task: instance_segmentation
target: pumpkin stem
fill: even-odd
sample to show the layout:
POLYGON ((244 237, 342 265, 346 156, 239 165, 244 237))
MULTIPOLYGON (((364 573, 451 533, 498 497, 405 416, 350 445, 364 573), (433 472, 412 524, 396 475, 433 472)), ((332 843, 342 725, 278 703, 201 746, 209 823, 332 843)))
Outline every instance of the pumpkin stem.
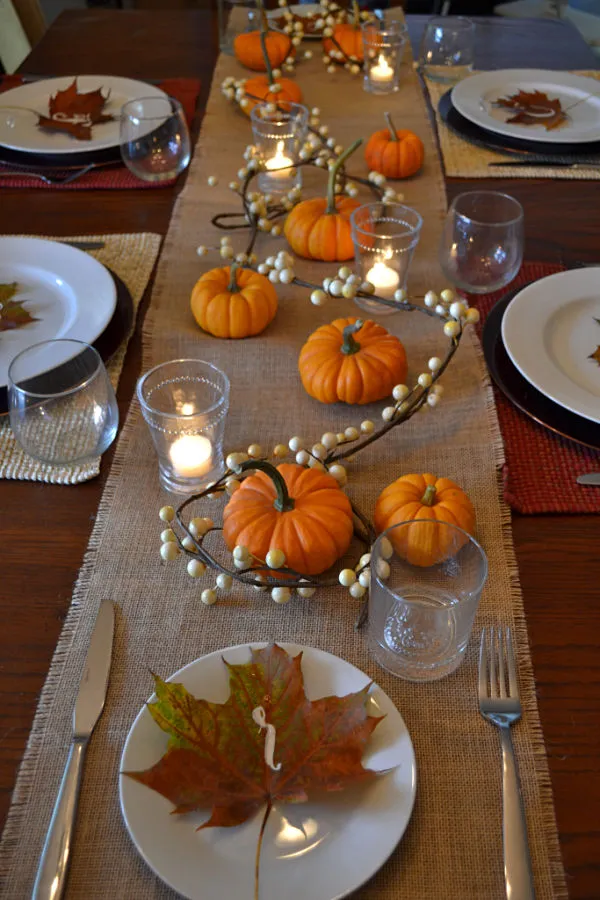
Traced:
POLYGON ((429 507, 433 506, 435 502, 437 489, 435 485, 429 484, 431 485, 427 485, 425 492, 421 500, 421 504, 429 507))
POLYGON ((398 141, 398 139, 395 127, 389 112, 384 112, 384 116, 389 130, 391 141, 398 141))
POLYGON ((274 465, 265 460, 258 460, 250 459, 243 463, 239 467, 241 471, 258 470, 263 472, 269 476, 276 490, 276 498, 273 505, 278 512, 284 512, 293 510, 296 502, 289 495, 285 481, 283 477, 274 465))
POLYGON ((359 5, 357 0, 352 0, 353 20, 353 27, 358 28, 360 24, 360 12, 359 5))
POLYGON ((335 193, 335 185, 338 172, 340 168, 346 160, 363 142, 360 138, 356 141, 340 154, 330 171, 328 184, 327 203, 326 214, 336 214, 335 193))
POLYGON ((268 26, 265 12, 262 0, 256 0, 259 16, 260 28, 259 33, 262 53, 266 68, 269 85, 273 85, 274 81, 270 58, 269 57, 266 42, 266 38, 268 31, 268 26))
POLYGON ((231 293, 238 292, 237 274, 237 270, 241 267, 239 263, 234 261, 229 268, 230 270, 230 278, 227 290, 231 293))
POLYGON ((346 326, 343 330, 343 342, 341 348, 341 352, 346 355, 353 355, 361 349, 361 345, 355 340, 354 335, 357 332, 363 327, 363 320, 359 319, 354 323, 346 326))

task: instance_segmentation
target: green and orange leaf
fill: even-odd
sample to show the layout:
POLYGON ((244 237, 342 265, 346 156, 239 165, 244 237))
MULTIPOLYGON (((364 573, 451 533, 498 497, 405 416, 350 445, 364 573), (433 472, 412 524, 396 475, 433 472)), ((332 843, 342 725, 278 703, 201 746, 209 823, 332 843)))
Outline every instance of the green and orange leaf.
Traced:
POLYGON ((32 322, 37 321, 24 307, 25 301, 13 300, 19 289, 18 283, 11 283, 9 284, 0 284, 0 332, 17 329, 32 322))

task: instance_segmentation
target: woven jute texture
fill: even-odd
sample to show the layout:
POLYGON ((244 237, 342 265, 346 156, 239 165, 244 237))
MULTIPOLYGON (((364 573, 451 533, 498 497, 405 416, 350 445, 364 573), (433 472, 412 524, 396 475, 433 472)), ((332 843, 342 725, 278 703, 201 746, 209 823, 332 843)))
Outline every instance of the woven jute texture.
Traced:
MULTIPOLYGON (((79 241, 104 241, 104 248, 88 252, 121 278, 131 293, 136 313, 154 267, 160 246, 161 236, 149 233, 78 236, 79 241)), ((90 479, 98 475, 100 467, 100 457, 79 465, 55 466, 39 462, 26 454, 17 443, 9 424, 7 415, 0 418, 0 478, 35 481, 60 484, 76 484, 90 479)), ((108 372, 115 390, 118 384, 129 340, 134 327, 108 363, 108 372)))
MULTIPOLYGON (((439 115, 438 108, 439 100, 448 91, 448 86, 424 78, 435 115, 436 123, 445 172, 448 177, 485 178, 541 178, 587 180, 600 180, 600 170, 584 167, 575 169, 541 166, 524 167, 500 166, 489 166, 489 163, 506 161, 519 158, 475 145, 457 135, 446 126, 439 115)), ((587 70, 576 73, 582 75, 600 80, 600 70, 587 70)))
MULTIPOLYGON (((174 896, 138 857, 120 816, 118 797, 119 760, 131 722, 151 691, 149 669, 165 675, 209 651, 256 640, 290 640, 328 650, 362 668, 391 696, 405 718, 415 746, 418 769, 417 801, 410 827, 391 859, 356 896, 366 900, 500 900, 505 896, 502 864, 500 748, 497 731, 480 717, 476 702, 476 638, 457 674, 432 685, 416 685, 393 678, 375 665, 368 655, 365 634, 354 630, 357 608, 344 589, 331 589, 280 608, 265 594, 248 594, 237 587, 214 607, 202 607, 199 596, 202 585, 186 576, 183 565, 159 562, 157 510, 167 500, 158 483, 156 458, 139 411, 133 408, 123 432, 72 604, 41 701, 7 825, 1 859, 5 898, 28 897, 65 757, 77 684, 100 598, 113 597, 118 607, 114 658, 106 708, 91 745, 83 788, 68 894, 69 898, 166 898, 174 896)), ((189 179, 176 208, 163 253, 146 328, 145 366, 174 357, 194 355, 220 365, 231 377, 232 395, 226 435, 230 450, 258 440, 268 447, 297 433, 312 439, 380 414, 380 408, 322 407, 303 392, 296 369, 297 355, 310 330, 355 307, 341 300, 315 310, 304 289, 279 287, 280 305, 275 321, 259 338, 229 343, 200 334, 190 315, 188 300, 192 284, 208 263, 195 255, 196 243, 215 244, 219 238, 209 220, 216 211, 236 211, 236 199, 226 187, 241 165, 241 153, 250 139, 249 121, 223 98, 218 87, 225 74, 242 74, 233 60, 221 57, 189 179), (207 176, 218 175, 219 185, 208 191, 207 176)), ((434 471, 453 477, 471 494, 478 513, 477 533, 489 557, 490 576, 482 598, 476 626, 499 621, 515 627, 525 717, 514 730, 527 814, 538 898, 566 898, 549 781, 506 506, 501 503, 497 482, 502 449, 493 402, 475 335, 468 334, 455 358, 440 411, 425 412, 352 460, 349 493, 362 509, 371 513, 379 491, 401 472, 434 471)), ((422 174, 405 187, 406 200, 423 214, 425 225, 409 281, 413 292, 440 285, 435 259, 445 204, 442 176, 420 86, 408 62, 401 91, 391 99, 370 96, 344 72, 326 78, 320 60, 301 64, 298 76, 308 105, 318 105, 334 136, 343 144, 380 126, 385 108, 424 139, 426 163, 422 174)), ((402 314, 385 321, 407 343, 412 377, 446 344, 440 329, 420 314, 402 314)), ((298 261, 297 274, 319 279, 333 270, 333 266, 298 261)), ((203 513, 220 518, 220 500, 202 505, 203 513)), ((260 240, 261 255, 283 244, 275 239, 260 240)), ((323 188, 323 173, 314 172, 305 183, 323 188)), ((349 171, 367 173, 358 154, 349 171)), ((247 898, 253 890, 250 858, 247 898)), ((211 874, 198 870, 199 886, 211 874)))

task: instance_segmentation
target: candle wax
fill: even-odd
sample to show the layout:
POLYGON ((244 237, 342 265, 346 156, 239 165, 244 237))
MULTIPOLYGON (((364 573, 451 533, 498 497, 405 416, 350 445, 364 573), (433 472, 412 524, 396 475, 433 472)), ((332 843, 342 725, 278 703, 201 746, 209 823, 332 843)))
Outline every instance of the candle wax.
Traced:
POLYGON ((169 453, 173 468, 176 474, 183 477, 196 478, 207 474, 212 468, 212 446, 209 439, 201 435, 184 435, 172 444, 169 453))
POLYGON ((392 81, 394 74, 394 69, 389 64, 383 55, 380 54, 377 64, 370 68, 370 78, 376 82, 383 83, 392 81))
POLYGON ((373 267, 369 270, 365 279, 373 284, 377 293, 386 298, 392 296, 395 291, 400 286, 400 278, 397 272, 380 260, 374 263, 373 267))
POLYGON ((265 162, 265 167, 271 177, 276 178, 289 178, 294 171, 290 168, 293 164, 293 160, 283 154, 284 145, 284 141, 277 141, 276 154, 265 162))

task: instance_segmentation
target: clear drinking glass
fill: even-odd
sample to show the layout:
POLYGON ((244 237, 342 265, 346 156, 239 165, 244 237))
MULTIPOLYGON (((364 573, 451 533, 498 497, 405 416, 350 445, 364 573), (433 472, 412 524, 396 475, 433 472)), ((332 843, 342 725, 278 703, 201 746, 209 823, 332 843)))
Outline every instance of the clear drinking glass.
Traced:
POLYGON ((371 553, 371 576, 369 602, 369 641, 371 652, 379 664, 393 674, 408 680, 425 682, 439 679, 453 672, 461 663, 468 643, 481 592, 487 577, 487 558, 481 546, 463 530, 451 524, 429 519, 398 523, 383 533, 374 544, 371 553))
POLYGON ((362 34, 365 64, 364 69, 364 89, 369 92, 379 94, 385 94, 398 90, 400 72, 407 36, 406 26, 404 22, 390 21, 384 28, 380 28, 378 23, 370 23, 362 25, 362 34))
POLYGON ((20 352, 11 362, 8 371, 8 389, 10 424, 17 441, 28 455, 45 463, 56 465, 66 465, 76 463, 99 456, 110 446, 116 436, 119 418, 115 394, 102 360, 95 348, 83 342, 67 339, 60 339, 36 344, 20 352))
MULTIPOLYGON (((392 300, 396 290, 405 288, 411 259, 419 240, 423 218, 413 209, 401 204, 379 201, 358 207, 351 215, 352 238, 354 243, 356 270, 363 280, 367 280, 375 286, 377 295, 392 300)), ((394 309, 373 300, 356 297, 355 303, 372 315, 386 315, 396 313, 394 309)))
POLYGON ((229 55, 234 55, 234 41, 237 36, 247 30, 253 30, 258 28, 258 14, 254 0, 217 0, 217 15, 219 39, 219 47, 222 52, 229 55), (243 10, 247 11, 245 16, 243 10))
POLYGON ((210 482, 217 480, 224 471, 223 456, 223 442, 225 422, 229 406, 229 380, 223 372, 210 363, 194 359, 180 359, 158 365, 141 377, 137 385, 137 395, 158 456, 160 481, 165 489, 171 492, 186 494, 199 492, 210 482))
POLYGON ((424 75, 433 80, 446 83, 455 82, 472 73, 474 60, 475 25, 469 18, 449 16, 431 19, 427 24, 421 43, 420 54, 420 64, 424 75))
POLYGON ((300 104, 288 102, 285 109, 270 110, 267 104, 261 103, 254 106, 251 111, 251 118, 254 143, 258 160, 264 168, 258 175, 258 188, 265 193, 286 192, 296 186, 301 186, 301 172, 298 166, 300 150, 306 139, 309 114, 308 109, 300 104))
POLYGON ((131 100, 122 107, 120 118, 120 148, 123 161, 130 171, 141 180, 155 182, 173 179, 188 166, 191 155, 190 137, 183 109, 180 103, 175 98, 158 96, 131 100))
POLYGON ((485 293, 497 290, 511 282, 518 272, 523 258, 524 236, 524 216, 521 204, 509 195, 491 191, 475 191, 459 195, 453 201, 448 211, 440 243, 439 259, 443 272, 453 284, 470 293, 485 293))

